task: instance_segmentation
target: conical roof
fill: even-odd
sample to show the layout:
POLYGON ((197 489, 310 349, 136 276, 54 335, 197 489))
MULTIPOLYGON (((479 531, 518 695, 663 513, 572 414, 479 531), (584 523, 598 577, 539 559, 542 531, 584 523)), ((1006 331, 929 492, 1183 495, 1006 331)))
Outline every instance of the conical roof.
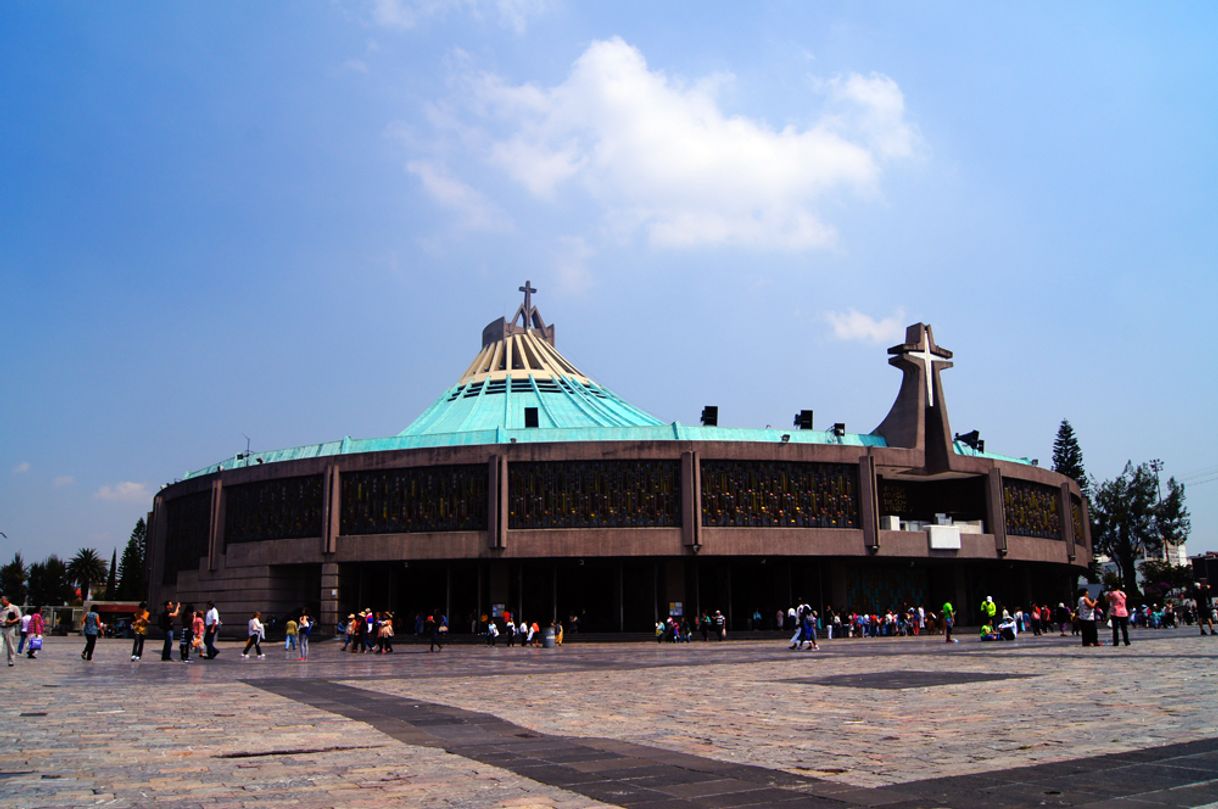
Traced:
POLYGON ((547 326, 531 300, 535 290, 528 281, 521 289, 526 297, 511 321, 501 317, 483 329, 482 347, 461 378, 399 435, 412 436, 479 431, 494 429, 526 429, 526 410, 536 408, 537 429, 613 427, 643 427, 663 425, 659 419, 626 402, 584 374, 555 348, 553 324, 547 326))

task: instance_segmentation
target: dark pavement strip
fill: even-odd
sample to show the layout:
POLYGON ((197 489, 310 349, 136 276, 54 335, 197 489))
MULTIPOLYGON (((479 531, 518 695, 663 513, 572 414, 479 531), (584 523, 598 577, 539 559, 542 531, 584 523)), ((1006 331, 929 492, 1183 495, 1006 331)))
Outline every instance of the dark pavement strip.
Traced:
POLYGON ((751 765, 739 765, 622 741, 585 737, 566 737, 539 733, 495 716, 420 700, 390 696, 330 681, 271 677, 245 680, 248 685, 364 723, 404 743, 440 749, 461 757, 498 767, 542 783, 612 804, 645 808, 779 806, 822 807, 884 807, 892 809, 1053 806, 1097 808, 1108 807, 1199 806, 1218 801, 1218 738, 1067 761, 910 782, 877 788, 854 787, 751 765))

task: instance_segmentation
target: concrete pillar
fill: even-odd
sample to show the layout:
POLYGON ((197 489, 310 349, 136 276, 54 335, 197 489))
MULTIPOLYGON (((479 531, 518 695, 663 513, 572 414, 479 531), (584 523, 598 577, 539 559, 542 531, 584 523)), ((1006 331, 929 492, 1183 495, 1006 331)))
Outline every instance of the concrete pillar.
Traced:
POLYGON ((319 618, 323 631, 327 633, 333 630, 339 617, 340 578, 338 562, 323 562, 321 566, 320 591, 320 611, 319 618))
POLYGON ((700 465, 698 453, 694 451, 686 451, 681 453, 680 468, 681 506, 681 527, 683 544, 688 548, 698 549, 701 544, 700 538, 702 518, 701 507, 701 488, 700 465))
POLYGON ((326 468, 323 478, 323 499, 322 553, 327 554, 334 554, 337 549, 337 539, 341 531, 341 475, 336 465, 332 464, 326 468))
POLYGON ((490 549, 502 550, 507 547, 508 517, 508 463, 505 455, 492 455, 488 463, 487 545, 490 549))
POLYGON ((988 527, 995 538, 996 550, 999 556, 1005 555, 1007 551, 1007 539, 1002 477, 1000 471, 996 468, 990 468, 987 483, 986 506, 988 527))
POLYGON ((869 453, 859 458, 859 499, 860 521, 864 536, 865 545, 873 552, 879 549, 880 543, 878 517, 878 489, 874 457, 869 453))
POLYGON ((208 571, 215 571, 217 567, 217 559, 223 545, 223 531, 222 484, 221 478, 218 474, 212 482, 208 543, 207 567, 208 571))
POLYGON ((1063 482, 1060 486, 1058 502, 1062 538, 1065 542, 1068 560, 1073 562, 1077 556, 1076 545, 1078 539, 1074 535, 1074 528, 1072 514, 1070 489, 1068 482, 1063 482))

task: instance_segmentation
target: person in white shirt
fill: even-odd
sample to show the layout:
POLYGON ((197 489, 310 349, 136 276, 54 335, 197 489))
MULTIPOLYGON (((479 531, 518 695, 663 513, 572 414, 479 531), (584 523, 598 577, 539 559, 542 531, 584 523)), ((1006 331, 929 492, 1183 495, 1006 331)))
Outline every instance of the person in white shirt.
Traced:
POLYGON ((29 625, 32 617, 30 614, 22 614, 20 622, 19 640, 17 650, 18 655, 22 654, 23 649, 26 643, 29 629, 29 625))
POLYGON ((17 643, 17 634, 21 624, 22 611, 5 596, 0 596, 0 633, 2 637, 8 666, 14 666, 14 653, 17 643))
POLYGON ((255 649, 258 658, 262 660, 265 656, 261 650, 261 640, 264 639, 264 628, 260 619, 261 617, 260 612, 255 611, 248 623, 248 637, 246 646, 242 654, 242 658, 248 658, 248 653, 251 647, 255 649))
POLYGON ((214 603, 209 601, 207 610, 204 619, 205 628, 204 637, 204 643, 206 650, 204 657, 206 659, 213 659, 219 652, 215 646, 215 640, 221 623, 218 611, 214 603))

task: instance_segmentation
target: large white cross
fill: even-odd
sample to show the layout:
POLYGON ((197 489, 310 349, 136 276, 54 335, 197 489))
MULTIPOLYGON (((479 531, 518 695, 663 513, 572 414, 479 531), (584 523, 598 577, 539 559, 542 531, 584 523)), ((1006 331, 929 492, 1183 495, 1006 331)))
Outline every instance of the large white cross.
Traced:
POLYGON ((928 402, 928 406, 935 406, 933 385, 934 373, 934 362, 950 362, 952 359, 932 353, 929 343, 929 333, 925 328, 922 332, 921 341, 917 349, 904 352, 905 358, 920 360, 924 363, 928 402))

